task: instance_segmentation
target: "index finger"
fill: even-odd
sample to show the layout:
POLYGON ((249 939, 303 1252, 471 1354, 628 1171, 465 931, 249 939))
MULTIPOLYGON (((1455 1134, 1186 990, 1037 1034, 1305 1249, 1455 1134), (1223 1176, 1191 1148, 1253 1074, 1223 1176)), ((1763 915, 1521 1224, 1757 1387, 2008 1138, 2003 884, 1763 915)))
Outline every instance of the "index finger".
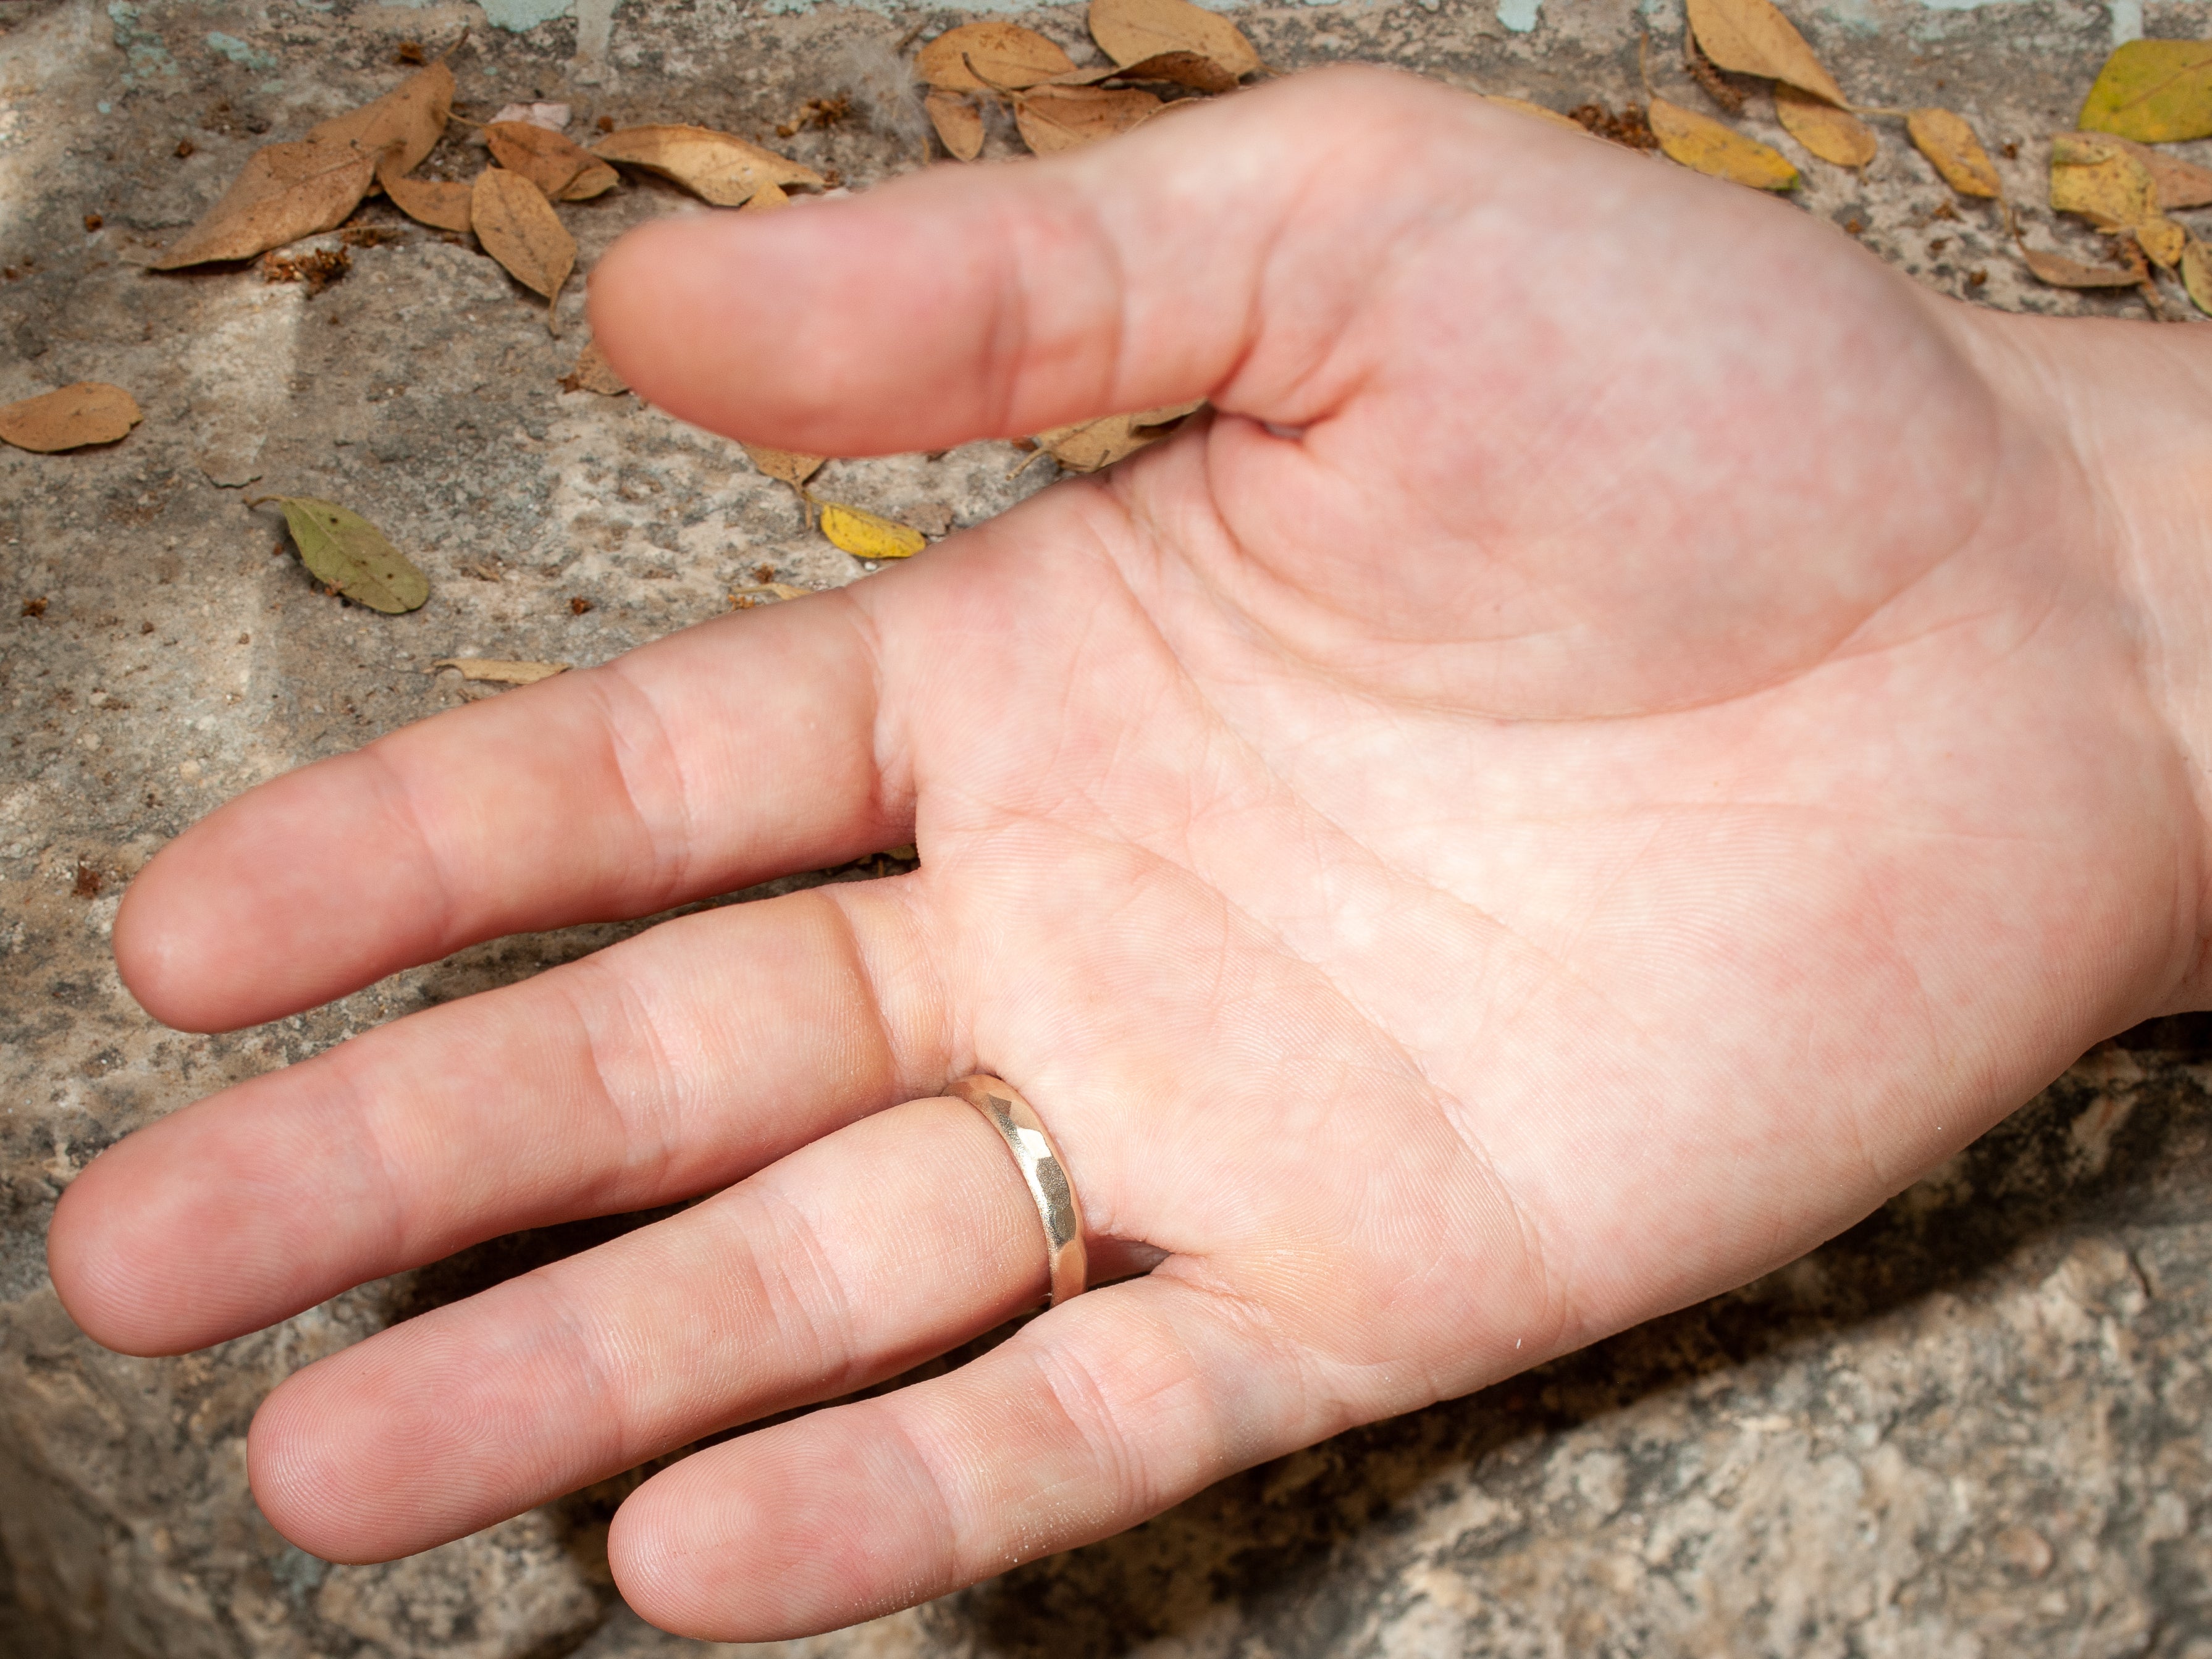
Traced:
POLYGON ((131 885, 116 919, 113 945, 125 984, 155 1017, 185 1030, 230 1030, 312 1006, 391 973, 503 933, 640 915, 792 871, 836 863, 911 838, 911 796, 880 747, 874 651, 861 599, 840 594, 742 614, 687 631, 615 660, 441 715, 262 785, 185 830, 131 885))

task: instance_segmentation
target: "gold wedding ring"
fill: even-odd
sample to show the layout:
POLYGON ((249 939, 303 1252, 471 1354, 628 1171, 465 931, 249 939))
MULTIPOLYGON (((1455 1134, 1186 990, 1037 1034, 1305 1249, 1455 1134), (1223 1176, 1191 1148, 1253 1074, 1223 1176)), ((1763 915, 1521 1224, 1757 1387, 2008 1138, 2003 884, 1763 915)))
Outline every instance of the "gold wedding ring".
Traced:
POLYGON ((1038 1208, 1045 1235, 1050 1288, 1048 1305, 1055 1305, 1083 1291, 1088 1268, 1080 1206, 1050 1137, 1038 1116, 1021 1095, 999 1077, 978 1073, 948 1085, 946 1093, 975 1107, 996 1129, 1010 1150, 1038 1208))

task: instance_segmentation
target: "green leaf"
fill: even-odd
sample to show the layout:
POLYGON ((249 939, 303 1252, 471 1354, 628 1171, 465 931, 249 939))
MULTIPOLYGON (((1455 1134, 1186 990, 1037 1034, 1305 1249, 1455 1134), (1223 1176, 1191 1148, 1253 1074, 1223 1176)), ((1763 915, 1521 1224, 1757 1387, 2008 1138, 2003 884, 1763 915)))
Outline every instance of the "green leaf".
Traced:
POLYGON ((429 583, 425 574, 398 551, 372 523, 342 506, 318 498, 263 497, 251 505, 273 500, 283 507, 291 535, 305 565, 315 577, 356 602, 386 614, 401 614, 421 607, 429 597, 429 583))
POLYGON ((2172 142, 2212 136, 2212 41, 2144 40, 2126 43, 2113 51, 2090 90, 2076 125, 2083 130, 2110 133, 2141 143, 2172 142))

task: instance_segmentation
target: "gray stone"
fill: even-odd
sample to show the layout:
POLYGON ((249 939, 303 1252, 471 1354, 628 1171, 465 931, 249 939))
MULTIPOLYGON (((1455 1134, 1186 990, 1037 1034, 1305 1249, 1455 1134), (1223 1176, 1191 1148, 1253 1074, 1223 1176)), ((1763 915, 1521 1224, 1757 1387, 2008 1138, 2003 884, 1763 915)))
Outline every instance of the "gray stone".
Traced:
MULTIPOLYGON (((470 5, 33 0, 0 24, 0 398, 89 377, 131 387, 149 418, 115 447, 61 458, 0 450, 0 1653, 12 1659, 677 1658, 696 1651, 618 1611, 604 1553, 619 1480, 406 1563, 330 1568, 285 1544, 252 1505, 243 1439, 255 1403, 284 1374, 394 1321, 612 1234, 620 1219, 522 1236, 374 1285, 210 1353, 149 1362, 104 1353, 75 1333, 44 1279, 42 1236, 57 1194, 100 1147, 167 1110, 412 1009, 514 980, 620 936, 605 927, 489 945, 258 1031, 202 1038, 155 1028, 123 994, 106 952, 119 888, 168 836, 240 788, 492 689, 428 672, 436 659, 472 654, 590 663, 728 609, 728 591, 759 578, 823 587, 864 578, 737 449, 625 398, 559 392, 584 333, 580 291, 562 301, 563 337, 480 254, 370 204, 364 222, 398 231, 319 298, 240 269, 157 277, 142 268, 261 143, 388 88, 398 40, 455 40, 465 114, 556 98, 592 119, 689 118, 768 140, 862 188, 912 162, 901 112, 777 141, 773 126, 830 89, 849 42, 894 43, 925 13, 606 3, 515 33, 470 5), (332 495, 372 516, 436 583, 424 611, 387 619, 319 593, 286 546, 276 515, 221 487, 258 475, 270 492, 332 495), (204 44, 214 31, 276 61, 270 72, 204 44)), ((1146 1526, 908 1613, 782 1650, 825 1659, 968 1655, 1316 1656, 2212 1654, 2212 1028, 2169 1020, 2099 1050, 2003 1127, 1840 1239, 1771 1278, 1473 1397, 1358 1431, 1225 1482, 1146 1526)), ((2042 213, 2043 134, 2067 125, 2124 10, 2070 0, 1937 11, 1907 0, 1786 1, 1846 84, 1871 105, 1952 104, 1975 119, 2038 242, 2094 258, 2094 240, 2042 213)), ((1638 100, 1637 32, 1653 30, 1655 73, 1680 94, 1674 0, 1513 0, 1257 7, 1239 14, 1273 64, 1371 58, 1558 106, 1638 100)), ((1891 123, 1863 174, 1810 167, 1801 203, 1941 291, 2054 314, 2141 315, 2138 296, 2042 289, 2014 262, 1995 210, 1952 200, 1891 123)), ((822 489, 879 511, 976 523, 1050 480, 1003 444, 830 465, 822 489)), ((567 213, 589 264, 625 227, 682 204, 672 187, 638 179, 567 213)), ((2158 33, 2212 33, 2212 4, 2151 7, 2158 33)), ((1079 5, 1030 19, 1087 58, 1079 5)), ((482 161, 457 137, 433 162, 465 176, 482 161)), ((882 860, 800 880, 866 878, 882 860)), ((1742 125, 1783 143, 1756 103, 1742 125)))

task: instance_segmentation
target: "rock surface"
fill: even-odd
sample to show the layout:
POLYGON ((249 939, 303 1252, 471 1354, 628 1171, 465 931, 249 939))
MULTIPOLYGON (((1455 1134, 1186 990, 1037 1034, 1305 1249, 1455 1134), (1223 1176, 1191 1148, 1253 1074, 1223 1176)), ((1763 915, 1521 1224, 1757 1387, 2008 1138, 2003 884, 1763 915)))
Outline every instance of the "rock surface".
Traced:
MULTIPOLYGON (((58 1192, 98 1149, 162 1111, 408 1010, 519 977, 617 937, 605 927, 488 945, 302 1017, 231 1037, 184 1036, 152 1025, 121 990, 106 951, 119 889, 164 838, 243 787, 463 700, 505 693, 432 665, 459 656, 589 662, 727 610, 732 587, 863 578, 739 452, 628 399, 558 388, 584 339, 579 293, 562 302, 566 337, 473 248, 368 206, 346 276, 319 294, 233 267, 157 278, 141 268, 212 199, 252 147, 388 88, 403 39, 457 52, 464 114, 540 100, 569 101, 578 122, 687 119, 752 135, 860 187, 914 162, 920 131, 886 65, 921 14, 703 1, 684 9, 561 6, 18 0, 0 25, 0 402, 87 378, 130 387, 147 420, 109 449, 0 458, 0 1652, 14 1659, 307 1659, 307 1656, 669 1659, 696 1650, 620 1611, 605 1565, 617 1480, 420 1558, 378 1568, 330 1567, 289 1547, 258 1516, 244 1482, 244 1433, 257 1401, 285 1373, 395 1320, 611 1234, 619 1220, 517 1237, 375 1285, 214 1352, 155 1362, 107 1355, 76 1334, 43 1278, 42 1235, 58 1192), (238 485, 337 498, 374 517, 436 584, 423 611, 384 618, 319 593, 238 485), (856 92, 852 119, 777 137, 808 99, 856 92)), ((786 1648, 829 1659, 965 1655, 2036 1655, 2212 1656, 2212 1027, 2167 1020, 2099 1050, 2003 1127, 1843 1238, 1771 1278, 1474 1397, 1354 1433, 1229 1481, 1139 1530, 868 1626, 786 1648)), ((1790 6, 1844 83, 1871 105, 1951 104, 1975 120, 2016 198, 2039 204, 2046 150, 2130 9, 2052 0, 1942 11, 1905 0, 1790 6)), ((1635 37, 1648 23, 1662 87, 1686 100, 1673 0, 1251 8, 1239 15, 1271 64, 1373 59, 1559 106, 1638 100, 1635 37)), ((1992 210, 1954 200, 1891 125, 1863 177, 1810 165, 1800 203, 1940 290, 2017 308, 2139 316, 2138 297, 2041 289, 2018 267, 1992 210)), ((1050 480, 1002 444, 831 467, 824 489, 869 507, 975 521, 1050 480)), ((690 205, 672 187, 639 178, 566 214, 589 263, 628 224, 690 205)), ((2212 7, 2152 5, 2152 33, 2203 36, 2212 7)), ((2092 258, 2094 241, 2028 209, 2031 236, 2092 258)), ((1079 7, 1029 17, 1085 57, 1079 7)), ((467 178, 480 162, 457 128, 431 169, 467 178)), ((1757 98, 1742 125, 1789 149, 1757 98)), ((879 860, 806 879, 864 879, 879 860)))

